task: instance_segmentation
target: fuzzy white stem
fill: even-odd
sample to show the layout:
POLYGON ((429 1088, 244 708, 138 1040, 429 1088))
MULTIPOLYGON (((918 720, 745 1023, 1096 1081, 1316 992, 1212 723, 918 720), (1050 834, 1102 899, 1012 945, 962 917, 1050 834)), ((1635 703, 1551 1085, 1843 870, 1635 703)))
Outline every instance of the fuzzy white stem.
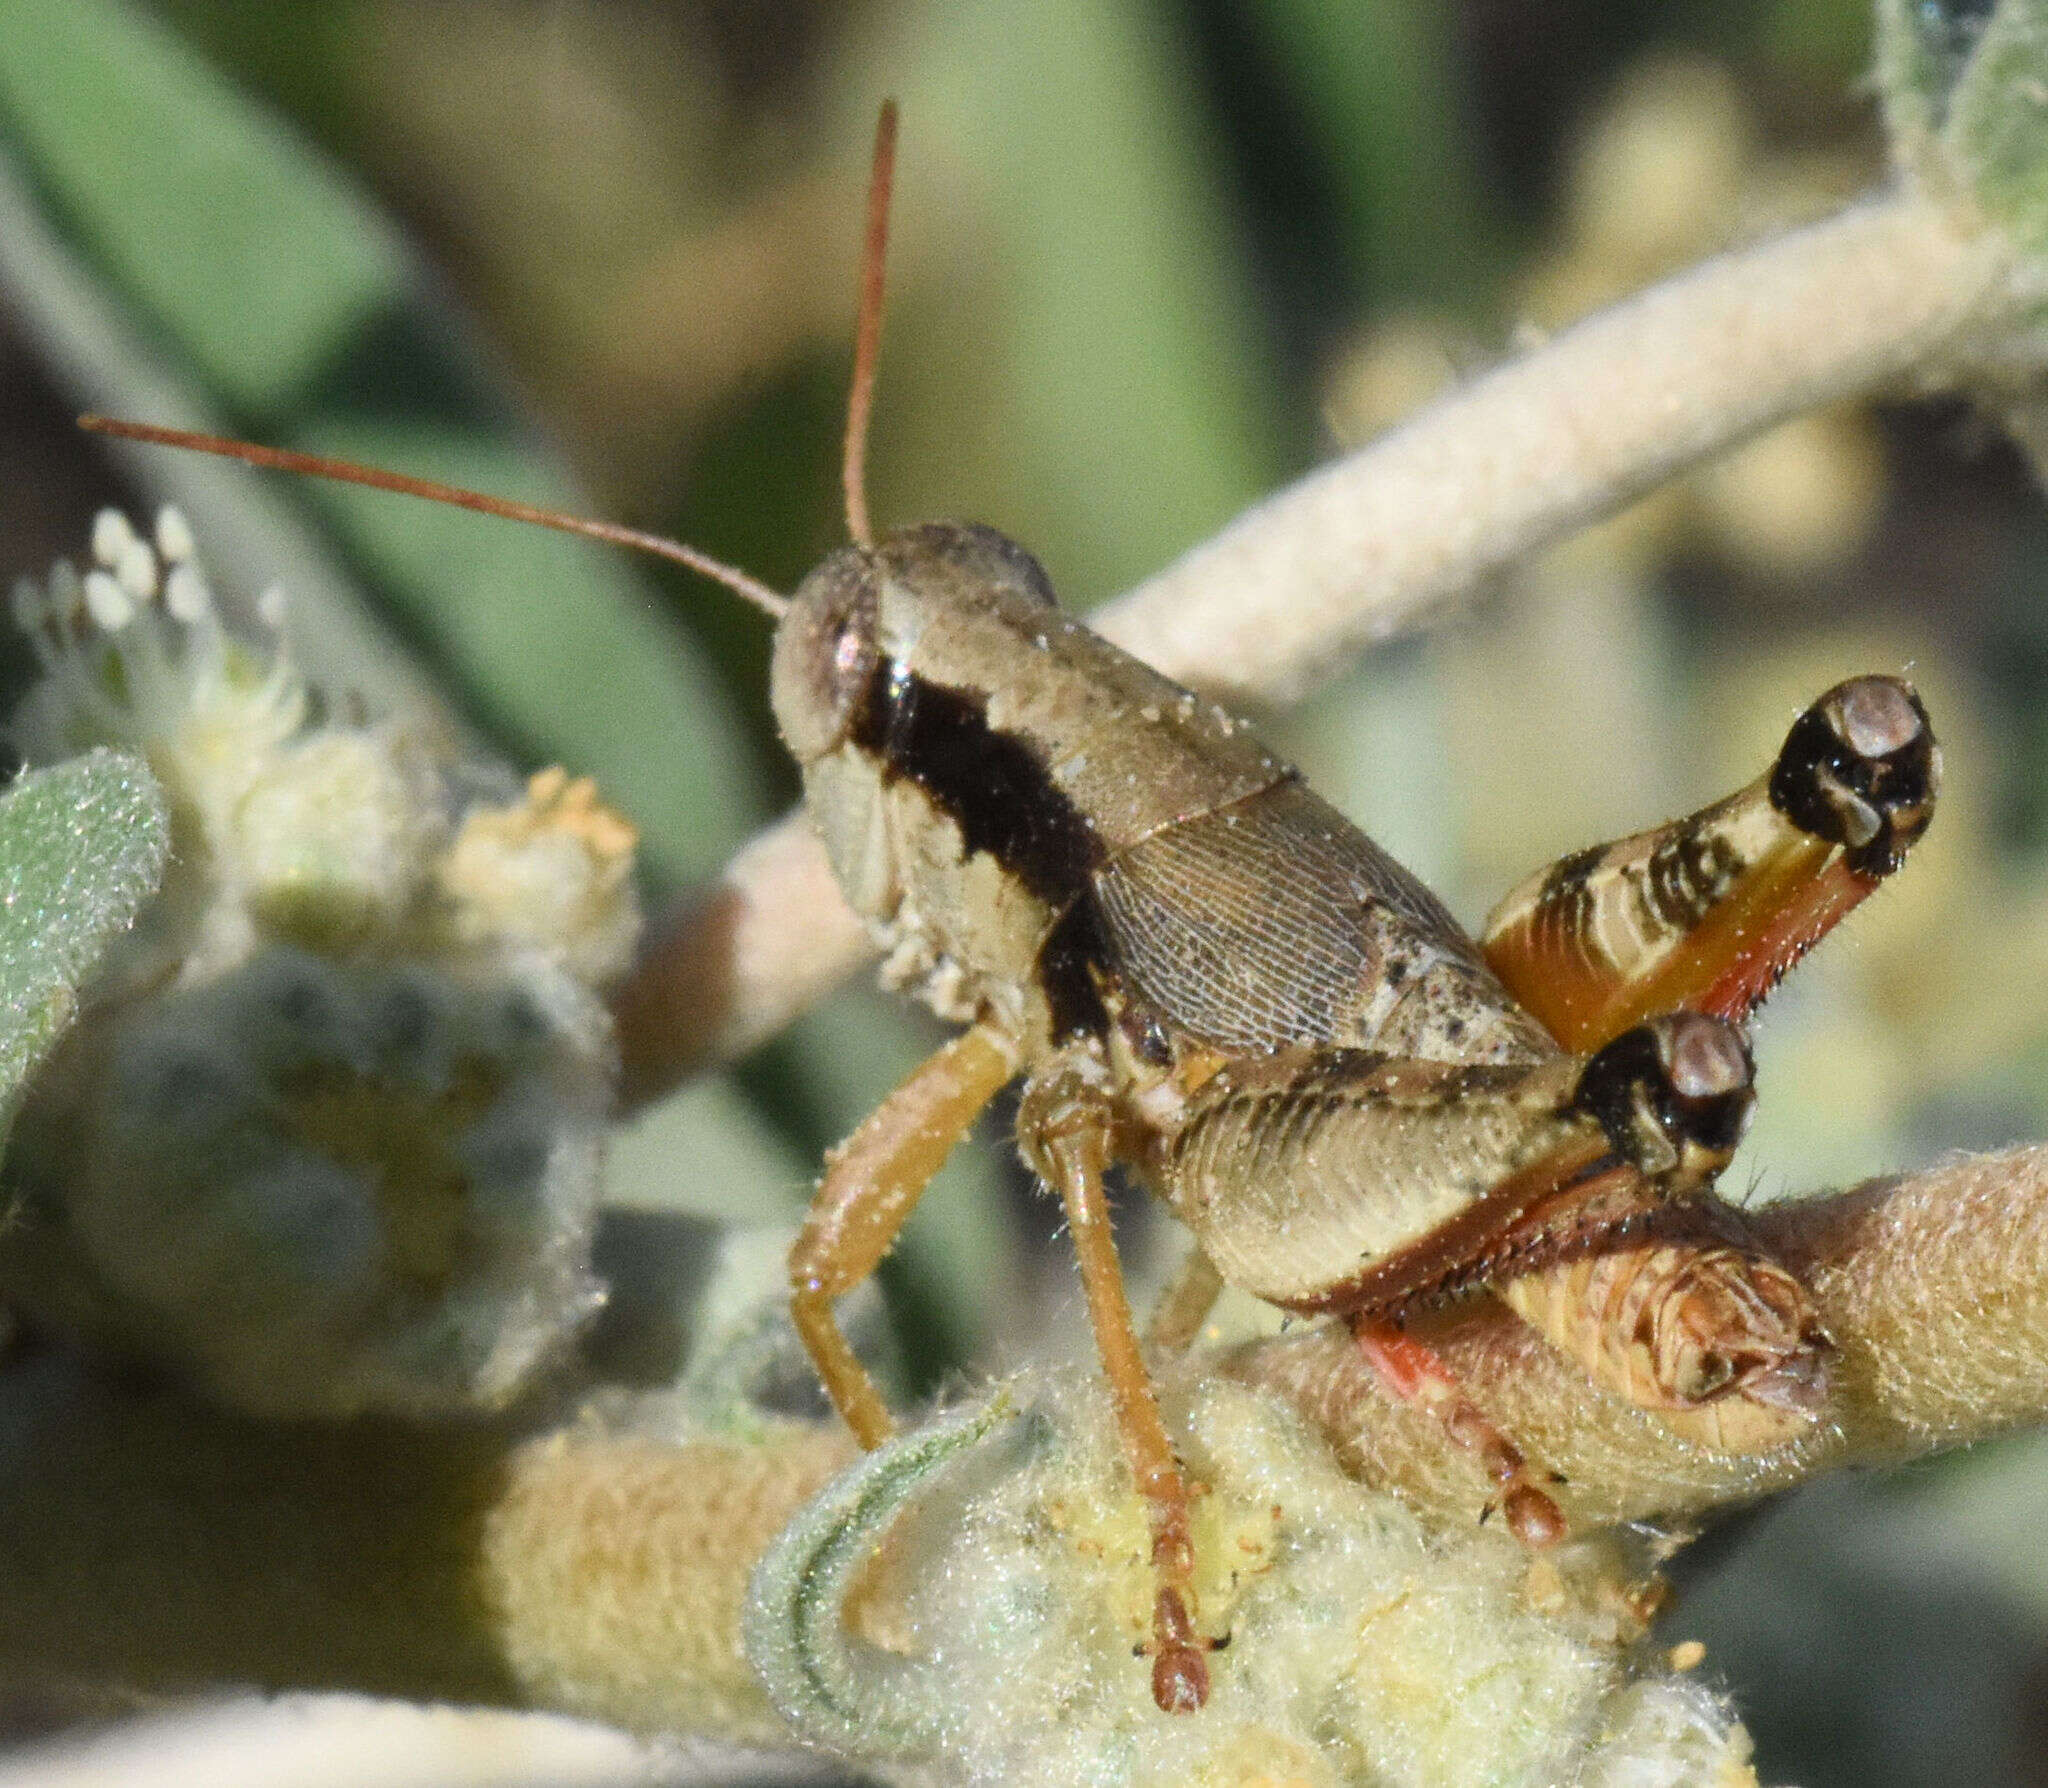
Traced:
MULTIPOLYGON (((2048 1146, 1957 1160, 1917 1175, 1752 1212, 1757 1233, 1808 1287, 1837 1349, 1827 1407, 1806 1438, 1763 1454, 1718 1453, 1603 1391, 1504 1308, 1487 1299, 1454 1312, 1434 1338, 1459 1381, 1530 1456, 1567 1479, 1558 1496, 1576 1521, 1590 1525, 1662 1517, 1683 1520, 1788 1486, 1837 1465, 1888 1463, 2039 1423, 2048 1413, 2048 1146)), ((1470 1520, 1492 1492, 1470 1457, 1448 1447, 1429 1417, 1392 1400, 1340 1328, 1325 1327, 1248 1345, 1229 1363, 1232 1374, 1280 1393, 1324 1430, 1350 1469, 1373 1485, 1392 1489, 1448 1527, 1470 1520)))
POLYGON ((2013 257, 2001 236, 1960 223, 1952 206, 1904 186, 1789 234, 1711 259, 1597 314, 1440 399, 1383 437, 1269 498, 1094 618, 1105 636, 1176 679, 1243 703, 1295 700, 1360 650, 1403 629, 1513 560, 1631 501, 1679 471, 1796 412, 1918 375, 2009 309, 2013 257))
POLYGON ((638 1107, 710 1063, 740 1058, 773 1036, 855 971, 871 951, 866 930, 843 900, 806 814, 799 809, 753 837, 708 887, 695 890, 669 918, 613 1001, 622 1065, 621 1098, 627 1109, 638 1107))

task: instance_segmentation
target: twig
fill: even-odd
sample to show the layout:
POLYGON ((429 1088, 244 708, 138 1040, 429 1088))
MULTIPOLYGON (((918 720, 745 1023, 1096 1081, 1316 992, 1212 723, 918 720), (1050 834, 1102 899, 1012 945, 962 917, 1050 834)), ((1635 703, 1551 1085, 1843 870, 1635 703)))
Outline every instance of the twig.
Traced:
POLYGON ((1405 629, 1515 559, 1623 506, 1677 473, 1789 415, 1911 376, 1927 384, 2013 305, 2013 255, 1996 233, 1960 224, 1953 208, 1907 186, 1864 201, 1805 228, 1713 258, 1600 312, 1444 397, 1386 435, 1274 495, 1093 619, 1103 634, 1174 678, 1243 704, 1296 700, 1367 646, 1405 629))
MULTIPOLYGON (((782 1427, 756 1441, 670 1441, 579 1424, 534 1438, 367 1423, 335 1428, 230 1419, 134 1383, 110 1382, 47 1360, 0 1379, 0 1415, 26 1437, 34 1468, 0 1482, 0 1672, 17 1681, 59 1677, 153 1691, 225 1680, 267 1687, 325 1687, 571 1710, 631 1726, 769 1743, 779 1729, 739 1655, 738 1616, 749 1572, 778 1530, 852 1452, 839 1430, 782 1427)), ((1544 1463, 1567 1474, 1561 1495, 1581 1521, 1690 1516, 1783 1487, 1837 1464, 1903 1459, 2048 1418, 2048 1147, 2029 1147, 1756 1214, 1756 1227, 1808 1279, 1841 1351, 1829 1415, 1809 1444, 1755 1461, 1715 1456, 1607 1397, 1501 1308, 1470 1306, 1441 1338, 1453 1366, 1493 1416, 1544 1463)), ((1384 1398, 1341 1332, 1320 1330, 1253 1344, 1222 1362, 1237 1377, 1274 1390, 1324 1428, 1352 1469, 1461 1531, 1488 1491, 1430 1421, 1384 1398)))
MULTIPOLYGON (((1838 1350, 1826 1416, 1803 1443, 1763 1456, 1715 1454, 1603 1392, 1503 1308, 1489 1303, 1459 1315, 1438 1338, 1455 1373, 1506 1432, 1567 1481, 1559 1497, 1579 1522, 1688 1517, 1793 1484, 1833 1465, 1891 1462, 2048 1418, 2048 1146, 2034 1146, 1751 1213, 1756 1230, 1809 1286, 1838 1350)), ((1469 1519, 1488 1494, 1475 1466, 1442 1443, 1441 1429, 1388 1399, 1342 1331, 1317 1330, 1247 1346, 1229 1364, 1232 1375, 1277 1391, 1324 1430, 1350 1469, 1450 1522, 1469 1519)))
MULTIPOLYGON (((1388 435, 1278 493, 1093 618, 1103 635, 1187 684, 1245 705, 1292 700, 1366 646, 1411 626, 1520 556, 1620 507, 1684 468, 1797 411, 1911 378, 1929 386, 1987 357, 2023 297, 2008 244, 1910 185, 1863 202, 1810 227, 1712 259, 1592 318, 1449 394, 1388 435)), ((860 964, 868 948, 861 928, 844 910, 800 814, 758 836, 652 952, 622 998, 629 1088, 644 1100, 711 1062, 736 1057, 767 1039, 860 964)))

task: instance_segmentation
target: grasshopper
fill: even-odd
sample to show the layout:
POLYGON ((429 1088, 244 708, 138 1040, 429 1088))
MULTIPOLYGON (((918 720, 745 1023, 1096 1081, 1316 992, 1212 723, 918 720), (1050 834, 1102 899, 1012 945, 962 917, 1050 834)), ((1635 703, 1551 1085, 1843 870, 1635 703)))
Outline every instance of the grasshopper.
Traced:
POLYGON ((1566 858, 1508 895, 1474 941, 1425 887, 1320 798, 1237 718, 1156 674, 1061 612, 1043 570, 1024 549, 987 527, 936 522, 875 537, 865 509, 863 463, 878 335, 895 114, 885 106, 877 139, 844 472, 850 537, 787 598, 679 543, 359 467, 137 424, 87 420, 104 431, 460 503, 652 550, 727 584, 773 617, 772 705, 839 884, 885 951, 884 979, 962 1026, 831 1155, 791 1257, 792 1318, 834 1404, 866 1447, 887 1437, 893 1418, 837 1323, 834 1302, 875 1271, 936 1169, 1000 1090, 1022 1077, 1016 1139, 1025 1160, 1062 1200, 1120 1433, 1151 1527, 1153 1699, 1168 1713, 1202 1706, 1210 1668, 1191 1585, 1190 1490, 1163 1422, 1111 1236, 1104 1178, 1118 1164, 1154 1191, 1194 1234, 1192 1260, 1153 1323, 1155 1345, 1185 1345, 1225 1282, 1291 1311, 1343 1320, 1392 1393, 1426 1406, 1489 1472, 1508 1527, 1532 1546, 1561 1538, 1565 1521, 1542 1479, 1401 1320, 1468 1292, 1495 1291, 1605 1387, 1724 1450, 1774 1448, 1819 1419, 1830 1347, 1806 1292, 1711 1191, 1753 1110, 1753 1066, 1741 1024, 1796 959, 1900 863, 1931 817, 1941 760, 1924 707, 1903 681, 1874 675, 1838 685, 1805 710, 1759 781, 1686 819, 1566 858))

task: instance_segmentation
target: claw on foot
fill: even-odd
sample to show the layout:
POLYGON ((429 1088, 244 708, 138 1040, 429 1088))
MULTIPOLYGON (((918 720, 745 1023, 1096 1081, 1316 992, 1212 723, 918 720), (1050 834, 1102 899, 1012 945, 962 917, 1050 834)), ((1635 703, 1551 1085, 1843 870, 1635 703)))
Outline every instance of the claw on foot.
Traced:
POLYGON ((1568 1537, 1569 1525, 1557 1502, 1533 1481, 1522 1451, 1475 1405, 1432 1347, 1383 1320, 1354 1316, 1351 1327, 1358 1345, 1392 1395, 1433 1415, 1453 1443, 1474 1457, 1500 1489, 1499 1507, 1508 1530, 1523 1546, 1540 1551, 1568 1537))
POLYGON ((1192 1713, 1201 1709, 1209 1697, 1210 1679, 1202 1644, 1178 1590, 1168 1587, 1159 1591, 1154 1614, 1155 1654, 1152 1672, 1153 1699, 1160 1711, 1170 1714, 1192 1713))
POLYGON ((1568 1537, 1568 1524, 1557 1503, 1543 1491, 1523 1481, 1507 1489, 1501 1504, 1504 1521, 1510 1533, 1523 1545, 1533 1550, 1543 1550, 1556 1545, 1568 1537))

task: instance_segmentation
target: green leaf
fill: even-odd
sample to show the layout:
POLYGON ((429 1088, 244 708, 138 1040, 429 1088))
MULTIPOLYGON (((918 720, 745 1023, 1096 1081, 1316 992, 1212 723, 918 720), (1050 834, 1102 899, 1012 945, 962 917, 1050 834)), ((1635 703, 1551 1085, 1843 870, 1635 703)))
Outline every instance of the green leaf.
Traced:
POLYGON ((1282 425, 1242 243, 1232 226, 1212 131, 1186 101, 1193 82, 1193 51, 1144 0, 1043 0, 1026 31, 1001 0, 969 0, 913 12, 917 33, 891 77, 910 129, 902 172, 905 218, 927 205, 918 188, 949 169, 974 192, 975 217, 953 224, 983 270, 981 292, 961 285, 944 311, 898 318, 877 429, 882 461, 916 489, 909 504, 885 486, 875 494, 881 513, 973 515, 999 525, 1043 556, 1065 601, 1079 609, 1131 584, 1209 534, 1271 484, 1282 462, 1282 425))
POLYGON ((1849 88, 1863 81, 1871 60, 1871 9, 1866 0, 1768 0, 1755 35, 1765 57, 1781 76, 1814 88, 1849 88))
POLYGON ((114 936, 127 927, 157 883, 168 851, 169 821, 161 791, 147 768, 137 759, 105 749, 23 776, 0 801, 0 1105, 10 1108, 24 1080, 65 1029, 77 1007, 76 990, 114 936))
POLYGON ((858 1579, 900 1515, 960 1454, 972 1450, 1012 1413, 1010 1396, 1000 1392, 982 1405, 941 1418, 887 1442, 825 1488, 783 1532, 755 1570, 743 1621, 743 1647, 773 1702, 794 1727, 812 1742, 894 1754, 917 1753, 935 1740, 959 1710, 934 1701, 931 1686, 900 1658, 852 1641, 845 1620, 846 1604, 858 1579))
POLYGON ((1336 246, 1350 261, 1354 278, 1379 303, 1468 304, 1479 296, 1500 258, 1497 226, 1479 179, 1464 95, 1459 91, 1454 15, 1435 0, 1360 0, 1334 7, 1311 0, 1257 0, 1246 17, 1268 47, 1314 138, 1340 209, 1342 239, 1336 246))
POLYGON ((1946 134, 1979 199, 2029 253, 2048 251, 2048 4, 2042 0, 2005 0, 1985 25, 1952 96, 1946 134))
POLYGON ((1983 0, 1877 0, 1875 30, 1877 57, 1876 76, 1893 136, 1908 144, 1936 129, 1948 118, 1953 93, 1979 42, 1994 8, 1983 0))
POLYGON ((117 281, 150 309, 159 325, 234 411, 252 419, 275 414, 327 370, 346 341, 407 285, 405 260, 377 215, 321 158, 239 92, 145 9, 111 0, 0 0, 0 117, 28 153, 45 188, 117 281))
POLYGON ((2048 0, 1879 0, 1877 75, 1895 145, 1910 166, 1944 184, 1962 184, 2025 252, 2048 253, 2048 0))

